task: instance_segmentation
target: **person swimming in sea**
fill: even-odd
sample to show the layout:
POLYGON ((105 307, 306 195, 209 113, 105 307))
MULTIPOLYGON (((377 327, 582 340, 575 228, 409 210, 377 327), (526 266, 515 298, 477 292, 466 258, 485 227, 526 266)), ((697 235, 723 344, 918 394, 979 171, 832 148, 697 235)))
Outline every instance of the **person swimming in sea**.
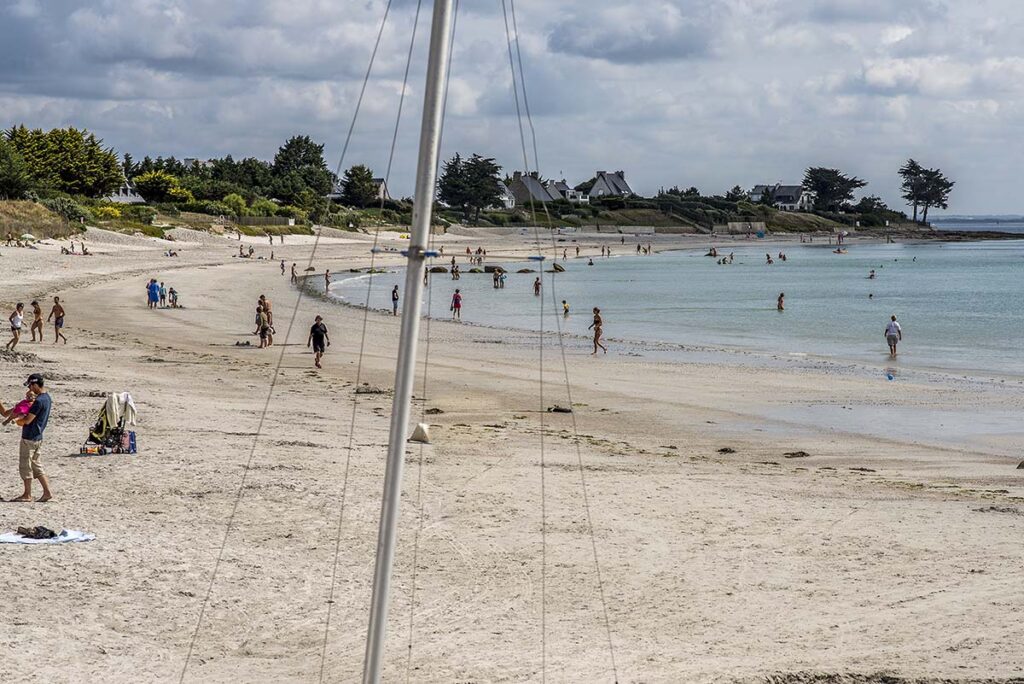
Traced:
POLYGON ((876 273, 875 269, 871 269, 868 276, 868 279, 875 279, 876 277, 876 273))
POLYGON ((588 262, 587 265, 589 266, 593 266, 594 264, 592 258, 588 258, 588 262))

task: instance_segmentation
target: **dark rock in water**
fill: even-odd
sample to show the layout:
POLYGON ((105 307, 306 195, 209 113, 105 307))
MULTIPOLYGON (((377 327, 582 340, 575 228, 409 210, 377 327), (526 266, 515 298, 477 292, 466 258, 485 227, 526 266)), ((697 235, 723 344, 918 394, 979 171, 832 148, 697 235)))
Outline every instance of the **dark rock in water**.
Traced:
POLYGON ((361 271, 361 269, 357 268, 350 268, 349 271, 351 273, 360 273, 361 271))
POLYGON ((448 273, 448 269, 443 266, 434 266, 429 269, 429 273, 448 273))
POLYGON ((504 272, 503 268, 499 266, 485 265, 484 270, 485 273, 504 272))
POLYGON ((787 452, 783 454, 785 458, 805 458, 810 457, 810 454, 804 451, 795 451, 791 452, 787 452))
POLYGON ((437 415, 442 414, 445 412, 444 411, 438 408, 430 408, 425 411, 426 416, 427 415, 437 415))
POLYGON ((1016 469, 1020 470, 1024 470, 1024 461, 1023 461, 1019 463, 1016 469))
POLYGON ((527 273, 532 273, 536 272, 532 269, 526 268, 519 269, 519 270, 516 272, 522 274, 527 273))
POLYGON ((573 413, 571 408, 564 407, 557 405, 555 405, 547 408, 547 412, 564 413, 573 413))
POLYGON ((736 450, 732 448, 728 447, 724 447, 719 449, 718 448, 718 453, 723 454, 732 454, 736 453, 736 450))
POLYGON ((480 274, 480 273, 484 273, 483 269, 475 267, 468 270, 469 273, 480 274))
POLYGON ((304 272, 314 272, 315 270, 315 268, 311 266, 304 269, 304 272))
POLYGON ((553 270, 556 272, 564 272, 566 269, 558 263, 554 263, 553 266, 553 270))

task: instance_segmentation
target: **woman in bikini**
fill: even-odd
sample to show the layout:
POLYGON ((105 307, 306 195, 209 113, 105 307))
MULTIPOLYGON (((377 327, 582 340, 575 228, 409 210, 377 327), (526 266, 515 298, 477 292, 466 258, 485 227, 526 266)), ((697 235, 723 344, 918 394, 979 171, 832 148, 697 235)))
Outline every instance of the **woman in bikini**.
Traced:
POLYGON ((592 355, 596 355, 599 347, 607 354, 607 349, 601 342, 603 322, 599 308, 594 307, 593 312, 593 323, 588 328, 594 330, 593 342, 594 348, 592 355))

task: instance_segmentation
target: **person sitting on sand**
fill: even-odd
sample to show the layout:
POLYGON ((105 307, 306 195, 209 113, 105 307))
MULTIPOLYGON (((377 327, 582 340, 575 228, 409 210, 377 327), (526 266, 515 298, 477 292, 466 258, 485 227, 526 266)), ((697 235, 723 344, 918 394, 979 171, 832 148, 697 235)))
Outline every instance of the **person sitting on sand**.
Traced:
POLYGON ((784 299, 785 295, 781 291, 777 299, 777 311, 784 311, 784 299))
POLYGON ((600 309, 594 306, 593 311, 593 323, 587 328, 594 330, 593 339, 594 350, 591 355, 596 355, 599 347, 607 354, 607 348, 601 343, 601 339, 603 330, 603 320, 600 314, 600 309))
POLYGON ((58 297, 54 296, 54 304, 48 317, 47 321, 52 319, 54 324, 55 336, 54 345, 59 339, 63 339, 64 343, 67 344, 67 339, 62 332, 64 325, 65 311, 58 297))
POLYGON ((896 315, 892 315, 890 320, 885 329, 885 335, 889 348, 891 357, 897 356, 897 345, 902 339, 902 332, 900 324, 897 321, 896 315))
POLYGON ((10 327, 12 335, 12 339, 5 345, 7 349, 13 352, 19 341, 24 318, 24 304, 19 302, 9 317, 10 327))

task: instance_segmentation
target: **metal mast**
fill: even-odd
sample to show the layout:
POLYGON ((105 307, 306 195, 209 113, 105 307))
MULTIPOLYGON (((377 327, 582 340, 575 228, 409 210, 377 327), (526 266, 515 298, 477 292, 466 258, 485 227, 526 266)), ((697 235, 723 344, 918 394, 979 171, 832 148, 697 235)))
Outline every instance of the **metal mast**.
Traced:
POLYGON ((407 305, 402 316, 383 495, 376 556, 372 598, 363 674, 363 684, 377 684, 381 681, 389 595, 400 502, 404 455, 414 377, 425 263, 429 236, 437 171, 450 40, 453 0, 435 0, 431 29, 415 190, 413 221, 408 251, 404 300, 407 305))

